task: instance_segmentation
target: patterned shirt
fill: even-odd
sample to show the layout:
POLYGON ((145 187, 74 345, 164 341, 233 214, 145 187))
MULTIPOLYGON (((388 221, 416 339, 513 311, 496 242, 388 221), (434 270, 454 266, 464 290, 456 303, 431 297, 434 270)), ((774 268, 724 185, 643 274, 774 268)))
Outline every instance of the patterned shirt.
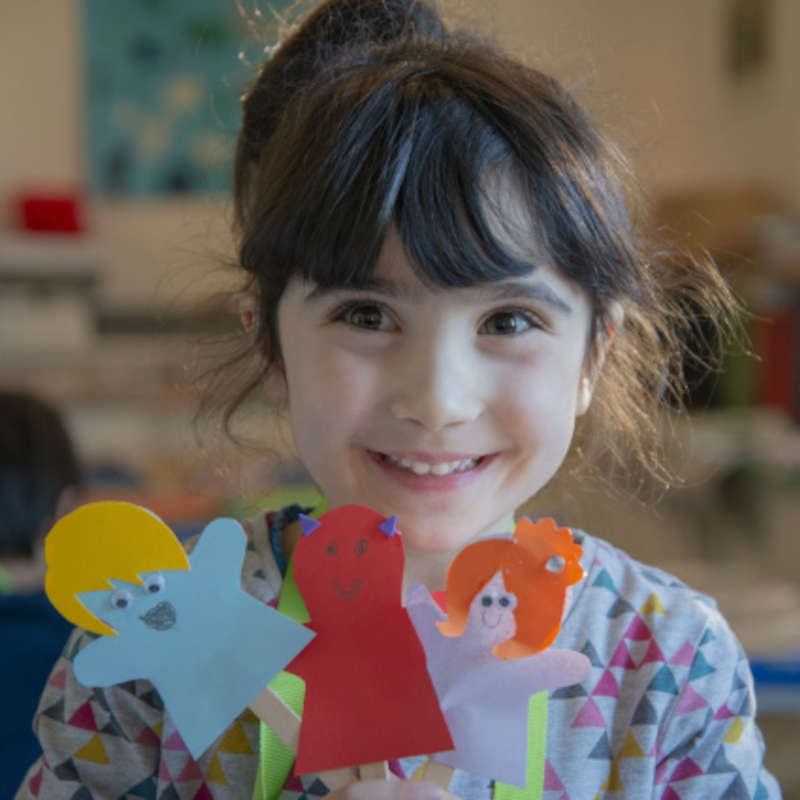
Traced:
MULTIPOLYGON (((576 588, 554 647, 583 651, 592 662, 592 671, 583 683, 550 693, 543 800, 586 800, 597 797, 670 800, 774 800, 781 797, 776 781, 763 767, 763 740, 756 725, 753 683, 745 653, 712 601, 660 570, 644 566, 603 541, 575 531, 584 551, 582 562, 588 575, 576 588)), ((151 800, 251 800, 258 763, 259 723, 253 712, 245 711, 197 761, 192 759, 153 686, 143 679, 104 689, 85 688, 74 679, 72 658, 92 637, 76 629, 48 679, 33 724, 44 754, 30 767, 15 800, 78 800, 140 798, 151 800)), ((248 527, 249 542, 242 573, 243 588, 265 602, 274 603, 283 582, 278 537, 282 525, 296 517, 297 507, 261 518, 248 527)), ((303 800, 328 793, 323 783, 312 775, 289 779, 280 800, 303 800)), ((490 798, 491 785, 457 770, 450 790, 466 800, 490 798)), ((404 759, 397 769, 410 777, 425 760, 404 759)))

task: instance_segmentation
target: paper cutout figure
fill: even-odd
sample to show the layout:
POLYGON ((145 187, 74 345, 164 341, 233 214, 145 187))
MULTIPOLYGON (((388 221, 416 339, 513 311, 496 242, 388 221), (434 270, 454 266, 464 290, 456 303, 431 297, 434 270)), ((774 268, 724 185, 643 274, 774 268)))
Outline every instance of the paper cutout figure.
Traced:
POLYGON ((425 654, 405 609, 401 605, 404 557, 400 533, 392 524, 381 527, 386 520, 372 509, 348 505, 327 512, 317 521, 301 521, 304 532, 293 553, 294 578, 307 606, 316 639, 286 668, 306 680, 306 695, 295 770, 298 775, 452 748, 453 744, 425 665, 425 654))
POLYGON ((55 525, 45 539, 45 554, 48 567, 45 580, 46 594, 59 613, 74 624, 96 633, 114 636, 116 631, 89 612, 76 596, 78 591, 109 589, 109 576, 137 584, 139 573, 167 570, 189 570, 189 559, 181 543, 166 524, 151 511, 130 503, 108 501, 88 504, 74 510, 55 525))
POLYGON ((63 609, 60 602, 71 593, 83 607, 88 630, 113 632, 90 643, 74 658, 75 677, 87 686, 101 687, 140 678, 152 681, 193 757, 198 757, 266 687, 279 671, 314 637, 312 632, 247 594, 240 586, 240 576, 247 540, 245 532, 234 519, 217 519, 206 526, 187 562, 189 569, 169 568, 157 571, 159 557, 182 548, 171 530, 147 510, 124 503, 100 503, 83 506, 60 520, 47 537, 48 580, 57 609, 66 616, 75 610, 71 601, 63 609), (91 567, 77 569, 72 553, 91 553, 91 567), (121 564, 120 558, 127 553, 133 566, 121 564), (144 552, 136 552, 137 541, 142 541, 144 552))
POLYGON ((444 636, 460 636, 464 630, 473 598, 489 581, 498 569, 502 570, 504 583, 517 598, 518 604, 515 614, 516 632, 513 637, 494 647, 494 654, 501 658, 515 658, 532 654, 550 645, 559 631, 568 588, 582 579, 585 574, 579 560, 583 550, 574 542, 569 528, 558 528, 553 519, 545 518, 536 522, 523 518, 517 522, 513 535, 489 537, 464 548, 452 562, 447 575, 447 619, 436 625, 444 636))
POLYGON ((550 519, 535 525, 526 519, 517 524, 513 538, 490 538, 466 547, 451 564, 447 584, 447 606, 458 608, 458 635, 446 635, 454 627, 422 584, 413 585, 407 592, 407 608, 426 652, 428 668, 455 744, 453 751, 434 754, 433 760, 483 776, 521 787, 525 786, 529 698, 537 692, 574 684, 586 678, 592 666, 584 654, 563 650, 541 648, 557 634, 563 612, 566 585, 583 572, 577 560, 581 549, 566 542, 550 519), (460 610, 466 586, 474 585, 475 573, 494 571, 472 596, 462 625, 460 610), (536 654, 514 658, 495 656, 505 642, 514 645, 505 651, 536 654), (536 625, 531 617, 541 617, 536 625), (538 631, 539 640, 530 636, 538 631), (524 641, 513 641, 523 634, 524 641))

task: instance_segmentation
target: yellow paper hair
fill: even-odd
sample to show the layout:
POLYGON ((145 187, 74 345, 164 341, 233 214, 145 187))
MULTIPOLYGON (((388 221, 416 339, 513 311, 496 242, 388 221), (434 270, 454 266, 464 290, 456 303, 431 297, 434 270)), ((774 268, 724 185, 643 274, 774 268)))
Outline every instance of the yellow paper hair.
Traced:
POLYGON ((74 624, 103 635, 116 635, 115 631, 90 612, 77 597, 79 593, 113 588, 109 578, 140 584, 139 574, 163 570, 190 569, 189 560, 180 542, 169 527, 153 513, 139 506, 127 502, 105 501, 81 506, 58 521, 45 539, 45 555, 47 563, 45 590, 50 600, 61 615, 74 624))

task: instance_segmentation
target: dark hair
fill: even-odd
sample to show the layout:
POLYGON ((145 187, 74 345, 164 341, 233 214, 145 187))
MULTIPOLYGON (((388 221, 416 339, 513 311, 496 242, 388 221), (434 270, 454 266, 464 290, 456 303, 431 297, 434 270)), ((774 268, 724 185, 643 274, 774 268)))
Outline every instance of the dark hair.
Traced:
POLYGON ((81 488, 82 476, 71 440, 60 417, 54 410, 34 396, 24 393, 0 392, 0 556, 32 556, 37 542, 52 520, 62 490, 68 487, 81 488))
MULTIPOLYGON (((411 262, 423 280, 438 286, 470 286, 530 272, 535 262, 499 239, 491 186, 513 186, 530 225, 511 232, 524 239, 589 295, 592 311, 590 346, 609 333, 619 307, 625 313, 596 388, 592 414, 603 421, 603 446, 630 451, 653 473, 660 467, 654 448, 661 404, 682 397, 684 361, 697 357, 685 344, 701 323, 724 327, 734 304, 727 288, 711 263, 657 257, 638 237, 629 208, 639 209, 635 185, 623 155, 597 129, 576 102, 555 80, 467 34, 447 32, 433 8, 420 0, 330 0, 320 5, 266 63, 246 96, 235 167, 235 208, 240 262, 258 299, 258 331, 253 344, 266 358, 267 371, 281 359, 276 324, 278 303, 291 276, 299 275, 324 287, 367 284, 389 227, 396 226, 411 262)), ((259 379, 256 375, 227 406, 226 422, 259 379)))

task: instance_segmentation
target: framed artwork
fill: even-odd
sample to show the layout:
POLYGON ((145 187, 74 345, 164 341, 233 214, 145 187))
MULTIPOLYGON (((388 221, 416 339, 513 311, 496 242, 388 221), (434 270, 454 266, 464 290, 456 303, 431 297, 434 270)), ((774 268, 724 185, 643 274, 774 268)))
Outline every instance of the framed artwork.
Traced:
MULTIPOLYGON (((93 194, 142 197, 178 193, 220 193, 229 189, 233 148, 240 115, 240 94, 251 78, 255 66, 243 63, 240 52, 249 35, 245 9, 238 0, 84 0, 84 24, 87 80, 86 153, 89 187, 93 194)), ((269 7, 280 9, 281 1, 269 7)))

